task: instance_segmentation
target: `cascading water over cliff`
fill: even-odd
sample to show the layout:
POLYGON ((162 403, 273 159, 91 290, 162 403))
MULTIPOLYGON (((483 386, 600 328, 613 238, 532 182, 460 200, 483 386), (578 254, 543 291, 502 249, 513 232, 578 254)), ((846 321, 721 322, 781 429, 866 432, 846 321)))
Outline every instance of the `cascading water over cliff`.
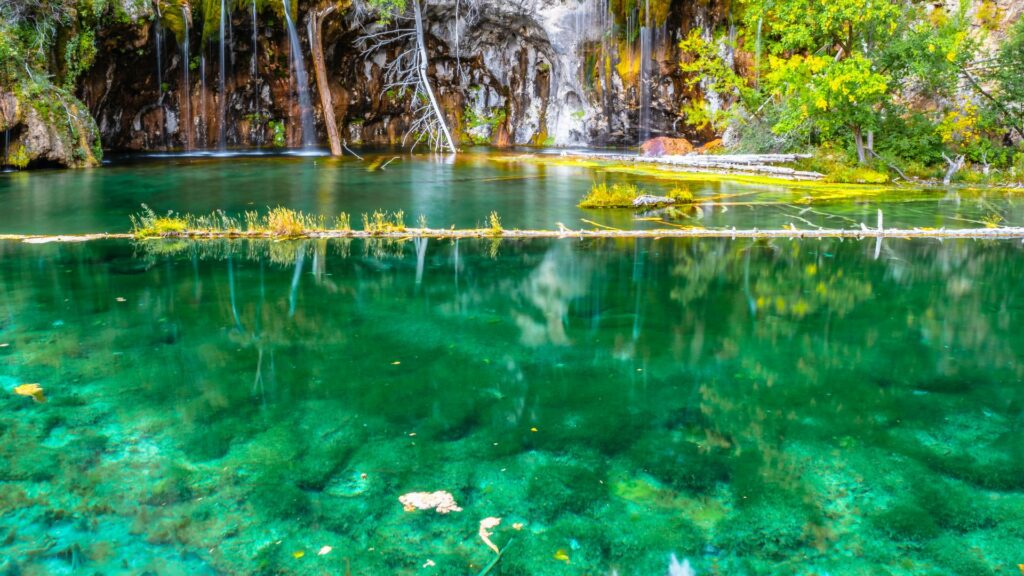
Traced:
POLYGON ((302 131, 302 142, 304 148, 313 148, 316 143, 315 127, 312 114, 313 110, 309 92, 309 85, 298 35, 291 16, 291 11, 289 0, 282 0, 291 49, 291 59, 295 86, 298 94, 302 131))

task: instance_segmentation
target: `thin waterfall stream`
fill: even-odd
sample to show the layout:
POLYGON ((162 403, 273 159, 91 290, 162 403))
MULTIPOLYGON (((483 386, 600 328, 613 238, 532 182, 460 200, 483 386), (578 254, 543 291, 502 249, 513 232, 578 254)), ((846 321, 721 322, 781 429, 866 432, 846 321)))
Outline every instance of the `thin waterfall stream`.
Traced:
POLYGON ((651 113, 651 97, 652 55, 652 31, 649 0, 645 0, 643 23, 639 32, 640 43, 639 104, 639 119, 638 124, 640 145, 650 137, 651 113))
POLYGON ((164 90, 162 64, 162 54, 163 36, 162 15, 160 11, 159 3, 156 3, 157 16, 154 26, 155 29, 154 34, 156 57, 157 79, 157 90, 158 96, 157 105, 161 111, 161 143, 165 148, 167 145, 166 113, 163 102, 164 90))
POLYGON ((219 38, 219 75, 218 116, 218 146, 219 150, 223 151, 227 149, 226 136, 226 107, 227 103, 226 84, 226 64, 225 51, 226 45, 225 24, 227 17, 226 0, 221 0, 220 13, 219 38))
MULTIPOLYGON (((207 98, 206 73, 206 58, 204 52, 200 57, 200 73, 201 79, 200 102, 200 131, 201 149, 207 148, 208 136, 207 98)), ((202 42, 200 46, 202 49, 202 42)))
POLYGON ((308 77, 304 65, 300 42, 291 15, 290 0, 282 0, 291 48, 292 65, 299 102, 301 120, 303 148, 312 148, 315 144, 315 128, 312 113, 312 106, 309 93, 308 77))
POLYGON ((194 148, 194 120, 192 114, 191 101, 190 62, 190 28, 189 24, 190 20, 190 15, 187 7, 182 7, 182 13, 184 30, 181 47, 183 59, 182 71, 183 81, 181 92, 182 109, 184 110, 185 142, 186 151, 194 148))

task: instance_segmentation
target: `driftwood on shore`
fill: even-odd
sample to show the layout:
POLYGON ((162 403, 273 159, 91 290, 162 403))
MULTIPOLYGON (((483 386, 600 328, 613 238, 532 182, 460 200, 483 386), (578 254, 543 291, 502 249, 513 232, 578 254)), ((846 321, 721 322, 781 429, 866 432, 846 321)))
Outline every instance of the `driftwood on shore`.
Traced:
POLYGON ((700 154, 649 156, 626 154, 581 153, 577 155, 586 159, 606 160, 620 162, 633 162, 651 164, 672 168, 685 168, 689 170, 731 173, 742 173, 761 174, 796 180, 819 180, 825 176, 819 172, 805 171, 774 165, 811 157, 809 154, 738 154, 704 155, 700 154))
POLYGON ((348 239, 391 239, 396 240, 420 238, 454 239, 465 238, 496 239, 621 238, 811 238, 930 238, 937 239, 954 238, 977 239, 1024 239, 1024 227, 965 228, 961 229, 931 228, 870 228, 862 225, 860 229, 800 229, 793 227, 779 229, 673 228, 622 230, 607 228, 574 230, 563 226, 556 230, 452 229, 409 228, 401 231, 375 232, 360 230, 319 230, 284 236, 263 232, 225 231, 186 231, 142 238, 131 234, 92 234, 51 236, 41 235, 0 235, 0 240, 17 241, 31 244, 81 242, 99 240, 133 240, 157 242, 167 240, 214 240, 218 239, 259 240, 348 239))

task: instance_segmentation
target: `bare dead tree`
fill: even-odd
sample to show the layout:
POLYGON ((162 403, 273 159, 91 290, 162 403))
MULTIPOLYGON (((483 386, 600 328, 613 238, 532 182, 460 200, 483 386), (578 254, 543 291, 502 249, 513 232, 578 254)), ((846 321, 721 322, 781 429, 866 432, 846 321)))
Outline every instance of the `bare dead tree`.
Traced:
POLYGON ((394 50, 398 54, 383 66, 384 85, 382 89, 382 95, 389 90, 412 91, 413 120, 403 137, 403 146, 412 140, 411 150, 425 140, 429 147, 436 151, 456 152, 456 148, 442 111, 435 96, 428 74, 429 58, 426 46, 422 10, 419 0, 411 0, 412 10, 395 16, 395 26, 369 30, 359 39, 363 47, 361 56, 369 56, 381 50, 394 50))

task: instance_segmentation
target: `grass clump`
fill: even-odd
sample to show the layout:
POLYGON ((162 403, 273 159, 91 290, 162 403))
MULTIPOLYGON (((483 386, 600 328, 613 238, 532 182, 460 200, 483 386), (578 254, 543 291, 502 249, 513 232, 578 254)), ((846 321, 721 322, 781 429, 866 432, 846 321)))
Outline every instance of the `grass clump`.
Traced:
POLYGON ((502 234, 503 230, 502 224, 499 216, 496 211, 492 211, 488 218, 488 226, 490 231, 492 235, 498 236, 502 234))
POLYGON ((264 233, 277 237, 294 237, 302 235, 309 231, 321 231, 326 229, 325 221, 323 216, 316 216, 278 206, 272 209, 266 216, 259 220, 259 228, 251 231, 264 233))
POLYGON ((371 216, 363 213, 362 217, 363 225, 363 229, 367 232, 377 234, 399 232, 404 232, 406 229, 404 221, 404 211, 400 210, 392 213, 385 211, 375 210, 371 216))
POLYGON ((626 183, 615 183, 610 186, 606 183, 594 184, 589 192, 578 205, 581 208, 621 208, 632 207, 633 202, 641 193, 640 189, 634 184, 626 183))
POLYGON ((322 231, 327 229, 324 216, 308 214, 278 206, 263 214, 253 211, 247 211, 239 218, 231 216, 220 210, 204 215, 178 214, 170 211, 163 215, 158 214, 144 204, 143 211, 131 217, 133 235, 138 238, 212 234, 243 234, 289 238, 300 236, 311 231, 322 231))
POLYGON ((668 197, 672 199, 678 204, 691 204, 695 201, 693 193, 689 189, 677 187, 673 187, 667 194, 668 197))
POLYGON ((142 238, 178 234, 188 229, 188 223, 186 218, 169 211, 164 215, 159 215, 143 203, 141 213, 130 216, 134 236, 142 238))
POLYGON ((885 184, 890 181, 890 177, 886 174, 867 167, 859 167, 837 166, 825 176, 824 181, 830 183, 880 184, 885 184))
MULTIPOLYGON (((606 183, 594 184, 589 192, 577 206, 584 208, 633 208, 635 199, 645 194, 645 191, 634 184, 628 183, 615 183, 610 186, 606 183)), ((677 204, 691 204, 695 201, 692 192, 686 188, 675 186, 665 195, 677 204)))
POLYGON ((334 225, 335 229, 345 231, 351 231, 351 223, 349 214, 345 212, 341 212, 335 219, 334 225))

